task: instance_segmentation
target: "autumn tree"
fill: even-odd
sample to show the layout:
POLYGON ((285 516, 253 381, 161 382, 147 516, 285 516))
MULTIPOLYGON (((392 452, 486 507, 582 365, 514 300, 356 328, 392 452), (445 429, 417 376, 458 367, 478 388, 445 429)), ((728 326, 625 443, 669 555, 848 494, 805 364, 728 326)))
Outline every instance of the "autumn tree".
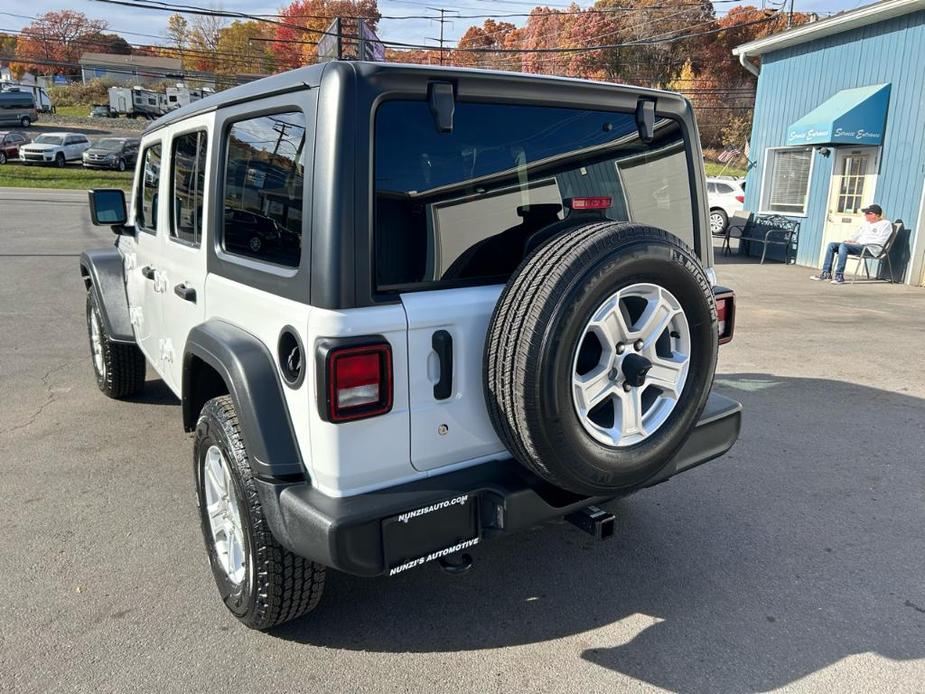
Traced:
POLYGON ((345 41, 355 44, 355 37, 357 33, 356 18, 362 18, 373 31, 377 30, 380 17, 376 0, 295 0, 281 11, 279 21, 284 26, 276 26, 274 38, 278 42, 271 44, 271 50, 276 58, 278 69, 291 69, 316 62, 317 53, 317 43, 334 18, 339 17, 345 19, 341 32, 345 37, 345 41))
POLYGON ((86 39, 90 51, 113 54, 130 55, 133 51, 132 47, 121 35, 110 33, 99 33, 86 39))
POLYGON ((219 65, 219 58, 216 54, 222 30, 226 22, 223 17, 212 15, 197 15, 192 22, 189 31, 189 51, 184 62, 190 64, 194 70, 214 72, 219 65))
POLYGON ((456 49, 445 56, 451 64, 468 67, 521 70, 520 54, 498 53, 483 51, 468 51, 464 49, 510 49, 519 48, 522 38, 522 30, 508 22, 499 22, 489 18, 480 26, 471 26, 458 41, 456 49))
POLYGON ((217 45, 217 72, 228 75, 245 74, 264 74, 274 71, 275 62, 266 39, 272 38, 273 30, 272 25, 255 21, 235 21, 220 30, 217 45))
POLYGON ((187 19, 179 13, 174 13, 169 16, 167 22, 167 28, 165 32, 165 36, 167 40, 168 49, 162 51, 162 55, 178 58, 186 64, 185 57, 185 51, 189 48, 190 38, 190 27, 187 19))
POLYGON ((97 48, 92 39, 101 35, 108 25, 104 20, 92 20, 82 13, 69 10, 45 12, 23 29, 17 40, 16 51, 18 70, 29 70, 41 73, 67 74, 75 72, 80 56, 85 52, 92 52, 97 48))

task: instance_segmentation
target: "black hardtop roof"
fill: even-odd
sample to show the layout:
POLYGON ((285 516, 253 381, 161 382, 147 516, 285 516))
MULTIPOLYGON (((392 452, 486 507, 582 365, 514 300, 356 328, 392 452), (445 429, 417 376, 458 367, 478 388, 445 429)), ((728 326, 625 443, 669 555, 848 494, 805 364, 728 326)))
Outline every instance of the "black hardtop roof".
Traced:
POLYGON ((214 94, 170 112, 154 121, 144 132, 147 133, 195 115, 208 112, 232 104, 302 88, 319 86, 325 71, 332 69, 353 70, 362 78, 370 78, 385 72, 423 73, 438 79, 477 75, 507 82, 540 83, 573 87, 583 85, 597 89, 610 89, 652 97, 669 98, 680 101, 685 101, 684 97, 674 92, 622 84, 565 77, 482 69, 395 63, 352 61, 335 61, 300 68, 260 79, 214 94))

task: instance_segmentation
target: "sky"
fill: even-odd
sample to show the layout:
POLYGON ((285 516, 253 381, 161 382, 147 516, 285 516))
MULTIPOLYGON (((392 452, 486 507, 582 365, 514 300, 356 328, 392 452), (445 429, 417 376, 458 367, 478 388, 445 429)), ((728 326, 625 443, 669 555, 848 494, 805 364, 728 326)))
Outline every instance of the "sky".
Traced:
MULTIPOLYGON (((122 34, 129 43, 162 43, 164 33, 169 12, 138 9, 103 3, 95 0, 0 0, 0 30, 20 30, 31 22, 31 17, 49 11, 67 9, 79 11, 94 19, 104 19, 109 23, 110 31, 122 34)), ((379 0, 380 13, 384 15, 438 15, 433 8, 450 6, 460 14, 482 14, 527 13, 535 5, 541 4, 551 7, 565 7, 568 0, 551 0, 545 3, 528 0, 455 0, 451 3, 423 0, 379 0)), ((424 43, 437 46, 440 28, 439 21, 424 19, 392 20, 384 19, 380 22, 379 34, 382 39, 410 43, 424 43)), ((257 14, 273 14, 287 3, 283 0, 183 0, 189 4, 257 14)), ((863 0, 794 0, 796 11, 827 13, 853 9, 867 3, 863 0)), ((451 13, 447 13, 447 22, 444 26, 444 37, 449 43, 457 40, 470 25, 483 23, 484 19, 450 19, 451 13)), ((727 2, 716 5, 717 13, 721 14, 733 4, 727 2)), ((519 25, 526 21, 526 17, 504 19, 519 25)), ((579 1, 580 6, 588 8, 594 1, 579 1)), ((741 4, 758 4, 758 0, 741 4)))

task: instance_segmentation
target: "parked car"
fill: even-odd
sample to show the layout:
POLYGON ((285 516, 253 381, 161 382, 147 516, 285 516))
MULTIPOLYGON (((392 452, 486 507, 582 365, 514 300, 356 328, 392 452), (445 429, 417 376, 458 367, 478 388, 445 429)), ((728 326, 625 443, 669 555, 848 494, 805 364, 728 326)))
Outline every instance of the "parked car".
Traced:
POLYGON ((114 117, 114 115, 107 104, 93 104, 89 114, 90 117, 103 118, 109 118, 114 117))
POLYGON ((137 156, 140 139, 136 138, 103 138, 84 151, 82 157, 83 166, 87 168, 96 168, 115 169, 121 171, 134 167, 137 156))
MULTIPOLYGON (((734 294, 715 285, 701 150, 691 104, 678 94, 589 81, 437 67, 333 61, 262 79, 190 104, 160 118, 143 133, 131 207, 117 188, 90 191, 90 220, 113 228, 117 243, 81 255, 91 367, 103 395, 127 399, 144 388, 148 363, 180 399, 183 427, 194 435, 191 452, 201 531, 218 595, 232 614, 250 628, 265 629, 311 611, 322 597, 327 567, 358 576, 397 575, 434 560, 453 574, 471 567, 468 548, 563 516, 598 539, 614 534, 615 518, 597 505, 655 485, 727 452, 740 432, 741 405, 711 389, 719 346, 732 338, 734 294)), ((176 567, 164 563, 159 581, 174 586, 176 567)), ((140 421, 127 404, 121 422, 127 431, 140 421)))
POLYGON ((18 90, 0 91, 0 124, 14 124, 26 128, 39 119, 35 99, 32 93, 18 90))
POLYGON ((737 179, 731 177, 727 178, 709 177, 707 181, 710 229, 713 236, 721 235, 725 232, 729 219, 735 212, 743 210, 745 197, 744 189, 737 179))
POLYGON ((27 165, 35 163, 46 164, 53 164, 59 167, 64 167, 66 162, 81 159, 83 152, 91 146, 87 135, 64 132, 53 132, 40 135, 30 143, 20 147, 20 159, 23 164, 27 165))
POLYGON ((23 133, 6 131, 0 131, 0 164, 4 164, 10 159, 17 159, 19 156, 19 148, 30 141, 23 133))

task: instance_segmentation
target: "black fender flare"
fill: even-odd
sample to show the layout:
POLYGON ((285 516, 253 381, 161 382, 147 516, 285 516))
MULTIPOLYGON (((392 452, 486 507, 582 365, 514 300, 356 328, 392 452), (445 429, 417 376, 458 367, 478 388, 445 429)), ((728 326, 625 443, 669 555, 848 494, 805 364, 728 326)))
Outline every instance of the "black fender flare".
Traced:
POLYGON ((128 343, 136 343, 130 316, 125 284, 123 258, 117 247, 113 246, 109 248, 86 250, 80 256, 81 275, 85 278, 89 278, 88 290, 95 293, 105 328, 111 340, 115 342, 128 343))
MULTIPOLYGON (((182 404, 184 427, 189 432, 195 428, 200 408, 208 398, 196 393, 198 360, 209 366, 221 377, 234 404, 249 452, 250 464, 259 477, 289 480, 305 479, 305 470, 276 365, 268 349, 257 337, 230 323, 217 319, 210 319, 192 329, 187 338, 183 360, 182 385, 182 404)), ((208 397, 214 397, 216 393, 208 393, 208 397)))

